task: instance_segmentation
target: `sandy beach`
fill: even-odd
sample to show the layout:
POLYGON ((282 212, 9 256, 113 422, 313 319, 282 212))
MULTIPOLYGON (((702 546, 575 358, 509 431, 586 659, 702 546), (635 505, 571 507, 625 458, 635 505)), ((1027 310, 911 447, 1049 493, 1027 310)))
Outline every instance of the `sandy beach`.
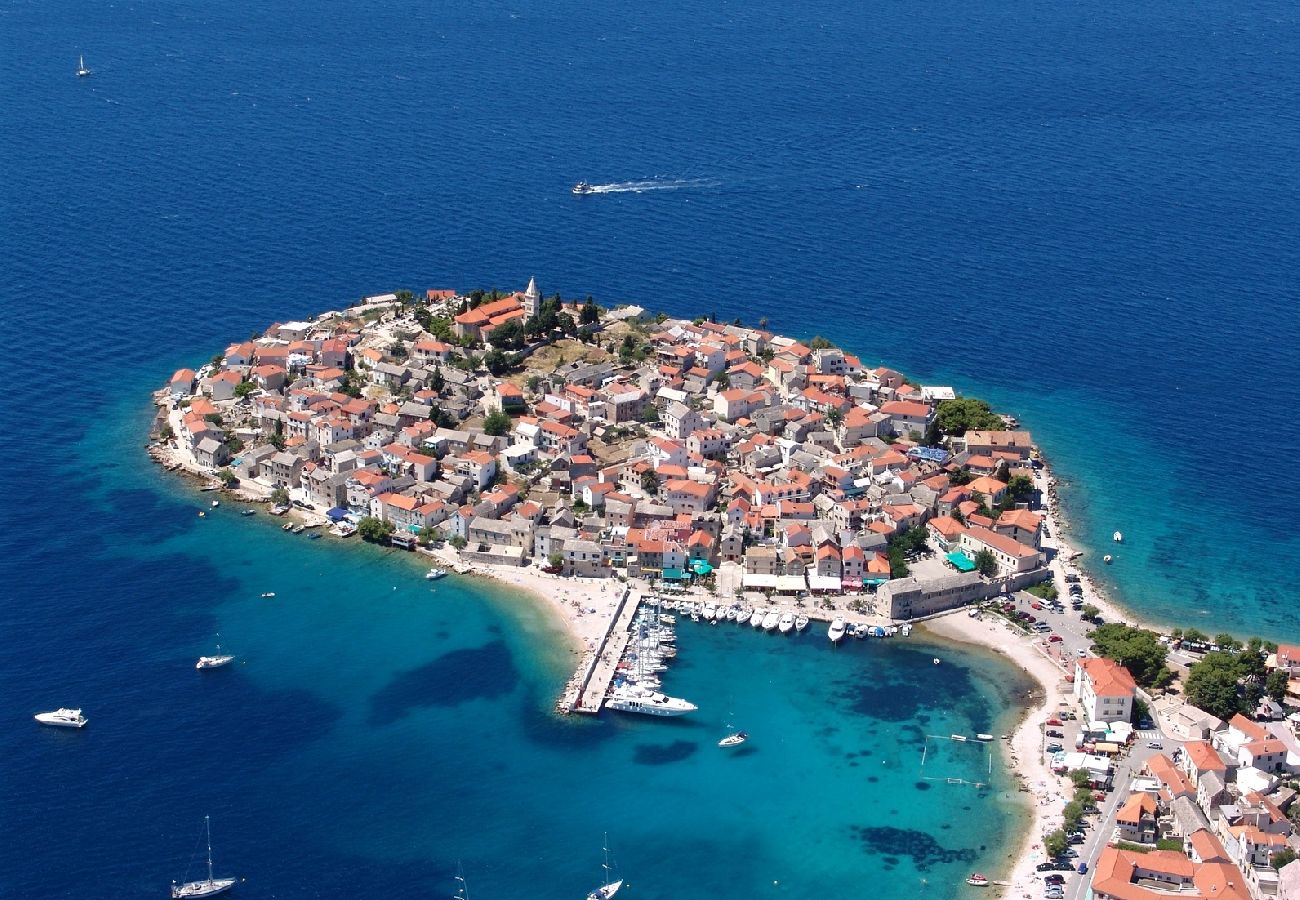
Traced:
POLYGON ((1042 887, 1035 866, 1044 860, 1041 837, 1061 824, 1064 804, 1072 793, 1064 779, 1050 772, 1042 752, 1042 722, 1059 709, 1061 701, 1070 695, 1062 670, 1037 649, 1031 638, 1017 634, 998 616, 970 617, 964 609, 950 614, 927 621, 922 627, 933 635, 953 641, 986 647, 1004 655, 1039 684, 1042 697, 1025 715, 1013 733, 1009 748, 1009 761, 1022 788, 1028 792, 1031 815, 1021 846, 1007 858, 1010 871, 988 873, 1003 890, 1003 896, 1038 896, 1042 887))

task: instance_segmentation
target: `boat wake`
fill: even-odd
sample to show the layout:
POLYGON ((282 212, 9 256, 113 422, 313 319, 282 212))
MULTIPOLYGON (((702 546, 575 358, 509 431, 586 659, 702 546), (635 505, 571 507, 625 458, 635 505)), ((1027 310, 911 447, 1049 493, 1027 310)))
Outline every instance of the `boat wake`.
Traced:
POLYGON ((720 183, 717 179, 668 179, 657 178, 604 184, 592 184, 586 192, 596 194, 631 193, 640 193, 650 191, 681 190, 683 189, 717 187, 720 183))

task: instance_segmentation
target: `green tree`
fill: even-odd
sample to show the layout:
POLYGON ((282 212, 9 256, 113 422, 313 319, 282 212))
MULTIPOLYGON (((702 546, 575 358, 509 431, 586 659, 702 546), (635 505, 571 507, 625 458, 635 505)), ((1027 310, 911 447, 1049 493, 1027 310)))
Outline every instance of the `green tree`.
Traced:
POLYGON ((1222 650, 1236 651, 1241 649, 1243 645, 1229 633, 1224 632, 1216 635, 1213 642, 1222 650))
POLYGON ((982 548, 975 556, 974 561, 977 571, 982 575, 986 577, 994 577, 997 573, 997 561, 992 551, 987 548, 982 548))
POLYGON ((1021 475, 1013 475, 1009 478, 1006 496, 1014 502, 1027 502, 1032 498, 1035 492, 1033 481, 1029 476, 1021 475))
POLYGON ((508 433, 512 425, 512 421, 509 415, 499 408, 494 408, 487 416, 484 423, 484 433, 491 436, 500 436, 508 433))
POLYGON ((1099 610, 1095 605, 1089 604, 1085 604, 1081 609, 1081 614, 1083 618, 1090 621, 1098 616, 1099 610))
POLYGON ((170 424, 164 424, 159 431, 159 437, 162 442, 169 442, 175 438, 175 433, 170 424))
POLYGON ((818 335, 813 337, 808 346, 811 350, 828 349, 834 346, 828 339, 820 335, 818 335))
POLYGON ((430 377, 429 388, 437 394, 441 395, 446 385, 446 381, 445 377, 441 371, 441 367, 437 365, 434 369, 430 377))
POLYGON ((1243 705, 1238 682, 1239 675, 1237 658, 1232 654, 1224 652, 1210 652, 1192 666, 1184 685, 1184 692, 1189 702, 1201 709, 1225 720, 1242 711, 1243 705))
POLYGON ((583 325, 590 325, 598 323, 599 319, 599 310, 590 295, 581 308, 579 315, 579 322, 583 325))
POLYGON ((645 423, 657 423, 659 420, 659 413, 657 407, 652 403, 646 403, 640 415, 640 420, 645 423))
POLYGON ((499 325, 492 329, 489 340, 493 347, 511 350, 518 350, 524 347, 526 339, 525 329, 523 324, 517 320, 510 320, 499 325))
POLYGON ((1183 636, 1183 640, 1194 643, 1207 643, 1209 639, 1208 635, 1195 628, 1189 628, 1184 631, 1183 636))
POLYGON ((234 396, 238 399, 243 399, 254 393, 258 390, 258 386, 255 382, 249 381, 242 381, 234 388, 234 396))
POLYGON ((654 496, 658 494, 659 488, 659 483, 657 475, 653 470, 646 470, 641 473, 640 478, 640 486, 642 491, 648 496, 654 496))
POLYGON ((1049 858, 1056 858, 1063 854, 1068 847, 1068 839, 1064 829, 1058 829, 1045 836, 1044 841, 1044 848, 1049 858))
POLYGON ((1269 697, 1279 703, 1285 702, 1288 686, 1288 674, 1281 669, 1270 672, 1265 681, 1265 691, 1269 697))
POLYGON ((1098 655, 1112 660, 1124 667, 1140 685, 1154 686, 1165 677, 1167 649, 1159 640, 1159 636, 1154 632, 1117 623, 1106 623, 1093 630, 1090 637, 1098 655))
POLYGON ((217 477, 225 487, 230 488, 239 484, 239 479, 229 467, 224 467, 216 473, 217 477))
POLYGON ((483 358, 483 363, 492 375, 500 375, 505 373, 510 367, 510 359, 504 352, 499 349, 494 348, 486 353, 483 358))
POLYGON ((1082 769, 1077 769, 1069 771, 1068 775, 1076 789, 1088 787, 1091 781, 1091 777, 1087 771, 1082 769))
POLYGON ((564 560, 563 554, 559 552, 551 552, 547 558, 549 568, 557 571, 562 569, 564 560))
POLYGON ((972 398, 955 398, 957 399, 940 401, 937 406, 935 421, 946 434, 960 436, 968 430, 1003 430, 1004 426, 1000 417, 992 411, 987 402, 972 398))
POLYGON ((1297 859, 1297 852, 1289 847, 1271 854, 1270 863, 1275 870, 1280 870, 1297 859))
POLYGON ((273 505, 284 506, 290 504, 290 496, 287 490, 281 487, 273 490, 270 496, 273 505))
POLYGON ((448 542, 457 550, 462 550, 466 547, 468 542, 466 538, 458 534, 450 538, 448 542))
POLYGON ((395 529, 393 523, 375 517, 367 516, 359 520, 357 527, 357 533, 366 541, 373 543, 381 543, 386 542, 388 537, 395 529))

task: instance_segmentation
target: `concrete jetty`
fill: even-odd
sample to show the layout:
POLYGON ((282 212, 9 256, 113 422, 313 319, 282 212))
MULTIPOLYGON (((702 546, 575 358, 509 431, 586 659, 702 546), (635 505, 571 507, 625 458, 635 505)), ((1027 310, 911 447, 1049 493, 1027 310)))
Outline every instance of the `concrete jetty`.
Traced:
POLYGON ((594 655, 585 668, 585 676, 579 679, 573 699, 569 705, 569 711, 587 714, 598 714, 602 708, 616 672, 617 667, 629 640, 631 626, 641 603, 642 595, 633 595, 627 590, 619 607, 594 655))

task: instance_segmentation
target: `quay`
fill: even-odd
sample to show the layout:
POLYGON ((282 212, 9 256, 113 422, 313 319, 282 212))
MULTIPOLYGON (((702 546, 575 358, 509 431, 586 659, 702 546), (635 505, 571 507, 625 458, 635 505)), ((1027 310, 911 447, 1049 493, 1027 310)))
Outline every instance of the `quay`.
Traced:
POLYGON ((619 606, 595 653, 590 656, 580 676, 575 679, 571 698, 566 696, 565 706, 568 712, 596 715, 601 710, 630 637, 630 629, 642 601, 642 594, 632 595, 629 588, 624 594, 619 606))

